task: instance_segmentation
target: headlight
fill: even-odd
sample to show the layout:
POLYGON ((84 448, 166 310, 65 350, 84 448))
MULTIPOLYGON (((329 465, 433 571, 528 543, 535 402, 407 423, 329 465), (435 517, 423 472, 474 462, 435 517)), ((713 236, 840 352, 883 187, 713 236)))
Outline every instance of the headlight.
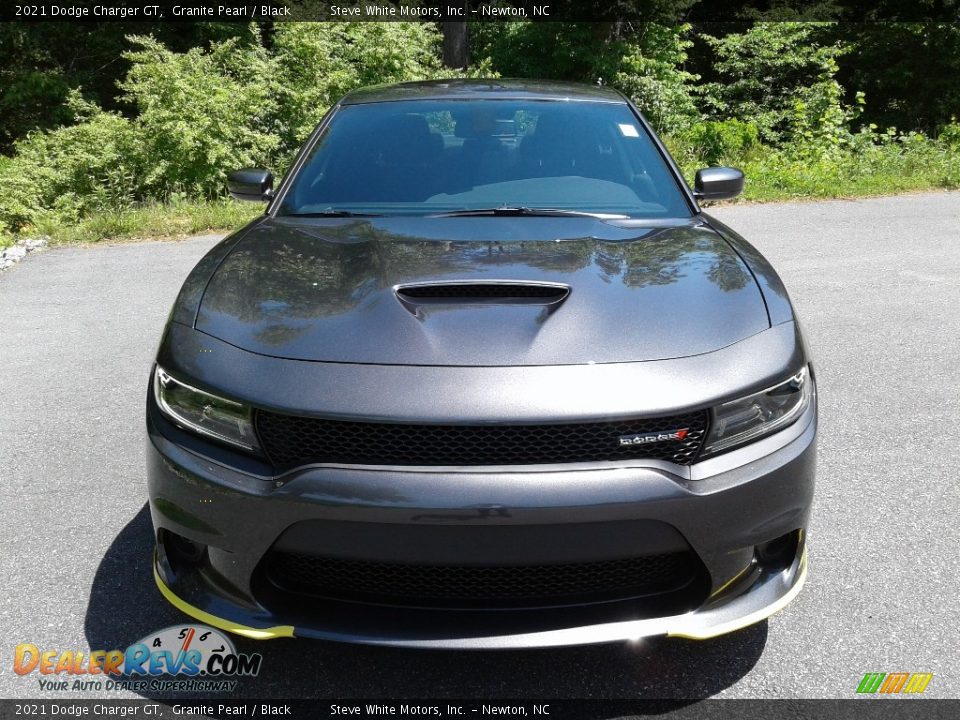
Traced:
POLYGON ((259 447, 253 428, 250 408, 245 405, 207 393, 175 379, 157 365, 154 378, 154 394, 158 406, 163 413, 179 425, 194 431, 243 448, 253 450, 259 447))
POLYGON ((707 456, 752 441, 786 427, 800 417, 811 401, 813 393, 813 382, 805 366, 801 371, 786 381, 771 388, 735 401, 725 403, 713 409, 711 426, 702 455, 707 456))

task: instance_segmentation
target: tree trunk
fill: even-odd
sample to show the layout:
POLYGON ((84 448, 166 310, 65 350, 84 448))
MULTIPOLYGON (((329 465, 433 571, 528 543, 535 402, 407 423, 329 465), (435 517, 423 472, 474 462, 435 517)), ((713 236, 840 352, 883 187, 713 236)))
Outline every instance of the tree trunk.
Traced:
POLYGON ((454 22, 443 22, 443 61, 445 66, 455 69, 463 69, 467 67, 469 60, 468 31, 467 22, 458 21, 454 22))

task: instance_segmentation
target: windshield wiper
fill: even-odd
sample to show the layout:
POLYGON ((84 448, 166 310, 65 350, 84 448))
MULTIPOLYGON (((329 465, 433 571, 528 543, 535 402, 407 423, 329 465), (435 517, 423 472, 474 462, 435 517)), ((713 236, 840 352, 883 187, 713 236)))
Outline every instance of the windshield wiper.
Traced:
POLYGON ((382 217, 382 214, 361 212, 357 212, 330 207, 321 211, 317 211, 297 213, 289 213, 282 216, 284 217, 382 217))
POLYGON ((460 217, 483 216, 523 216, 540 217, 565 216, 588 217, 602 219, 626 219, 628 215, 618 214, 599 213, 551 208, 541 208, 521 206, 499 206, 499 207, 475 209, 468 209, 431 214, 427 217, 460 217))

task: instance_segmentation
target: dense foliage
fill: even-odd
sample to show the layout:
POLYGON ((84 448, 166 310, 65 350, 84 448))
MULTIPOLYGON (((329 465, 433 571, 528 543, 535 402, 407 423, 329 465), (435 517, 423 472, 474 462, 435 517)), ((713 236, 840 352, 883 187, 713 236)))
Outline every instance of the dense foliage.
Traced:
POLYGON ((144 202, 222 197, 226 172, 240 166, 266 166, 282 172, 296 149, 337 97, 350 89, 364 85, 447 75, 438 58, 440 34, 434 25, 410 23, 282 23, 273 30, 269 51, 255 26, 248 27, 245 37, 231 37, 176 53, 151 36, 129 35, 122 58, 129 68, 119 85, 118 110, 107 110, 82 98, 79 90, 69 91, 62 105, 69 122, 56 129, 30 133, 15 143, 11 157, 0 159, 0 230, 15 230, 26 225, 79 220, 92 212, 119 211, 144 202))
POLYGON ((689 25, 670 27, 646 23, 626 32, 602 23, 531 23, 511 22, 478 25, 475 30, 475 56, 490 58, 491 69, 502 77, 535 77, 612 85, 629 95, 644 111, 659 131, 670 131, 694 122, 698 115, 693 93, 697 76, 684 68, 691 42, 689 25))
MULTIPOLYGON (((204 23, 175 26, 107 23, 80 34, 73 24, 8 25, 0 29, 0 45, 7 59, 0 76, 0 238, 27 227, 52 228, 62 235, 89 237, 157 213, 147 210, 157 202, 173 208, 215 207, 223 194, 225 171, 240 166, 265 166, 282 173, 298 146, 337 97, 353 88, 384 82, 462 75, 441 65, 442 30, 430 23, 360 23, 279 23, 264 30, 255 25, 204 23), (65 229, 87 227, 78 235, 65 229)), ((748 171, 748 194, 756 199, 807 195, 834 196, 960 184, 960 128, 952 115, 960 108, 960 28, 957 24, 745 22, 703 26, 612 23, 506 23, 472 24, 469 75, 555 78, 612 85, 634 99, 664 136, 686 172, 707 164, 734 164, 748 171)), ((208 218, 235 217, 232 211, 206 213, 208 218)))

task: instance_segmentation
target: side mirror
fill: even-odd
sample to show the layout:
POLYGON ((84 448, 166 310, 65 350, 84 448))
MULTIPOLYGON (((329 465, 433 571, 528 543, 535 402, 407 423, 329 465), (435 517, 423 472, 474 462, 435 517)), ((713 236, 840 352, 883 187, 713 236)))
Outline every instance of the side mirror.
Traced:
POLYGON ((227 183, 229 193, 235 199, 245 201, 261 202, 270 200, 272 196, 273 177, 271 172, 265 169, 245 168, 229 173, 227 183))
POLYGON ((704 168, 697 171, 695 178, 694 196, 699 200, 705 201, 722 200, 734 198, 742 192, 745 178, 743 172, 736 168, 718 167, 704 168))

